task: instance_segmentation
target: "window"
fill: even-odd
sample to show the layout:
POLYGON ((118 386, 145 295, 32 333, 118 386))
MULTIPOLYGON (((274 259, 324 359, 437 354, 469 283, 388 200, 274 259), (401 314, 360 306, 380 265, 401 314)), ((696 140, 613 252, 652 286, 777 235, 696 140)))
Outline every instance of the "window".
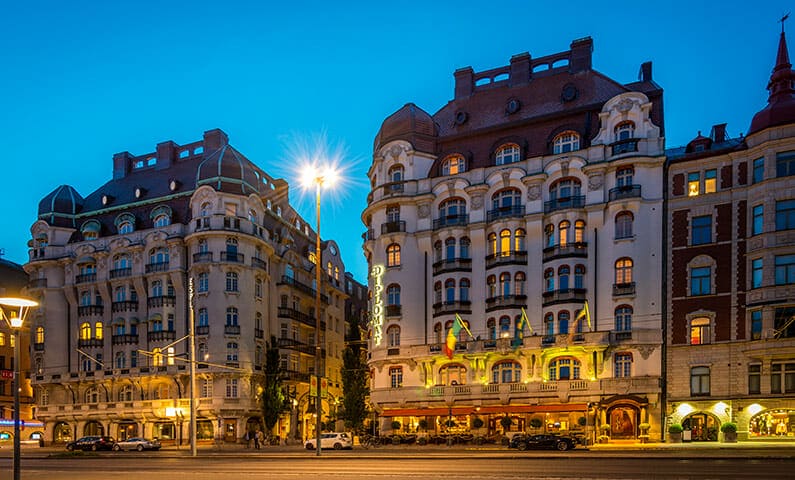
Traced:
POLYGON ((499 279, 500 296, 504 297, 509 297, 511 294, 511 275, 505 271, 504 273, 500 274, 499 279))
POLYGON ((634 169, 630 167, 618 169, 616 175, 616 186, 619 188, 628 188, 633 185, 633 181, 634 169))
POLYGON ((226 325, 231 326, 238 326, 238 309, 235 307, 228 307, 226 310, 226 325))
POLYGON ((85 391, 85 395, 84 397, 85 403, 91 404, 95 404, 99 402, 99 389, 96 387, 90 387, 85 391))
POLYGON ((710 395, 710 367, 700 366, 698 367, 692 367, 690 372, 691 388, 691 395, 694 396, 710 395))
POLYGON ((387 221, 392 223, 400 221, 400 206, 389 206, 386 210, 387 221))
POLYGON ((570 267, 567 265, 563 265, 558 268, 558 274, 559 290, 564 291, 568 291, 569 287, 570 267))
POLYGON ((693 345, 711 344, 710 318, 701 318, 695 318, 691 320, 690 333, 690 344, 693 345))
POLYGON ((256 298, 262 298, 263 296, 263 283, 261 279, 257 278, 256 280, 255 278, 255 283, 254 294, 256 298))
POLYGON ((454 218, 466 214, 466 204, 464 200, 457 198, 452 198, 454 199, 449 199, 441 203, 439 209, 441 218, 454 218))
POLYGON ((520 296, 526 295, 525 294, 526 277, 524 272, 516 272, 514 279, 514 289, 515 295, 520 296))
POLYGON ((577 197, 581 195, 581 183, 577 180, 567 179, 565 180, 561 180, 551 186, 550 191, 550 199, 553 200, 565 201, 570 200, 572 196, 577 197))
POLYGON ((762 204, 753 206, 752 213, 752 235, 758 235, 763 233, 764 225, 764 207, 762 204))
POLYGON ((623 284, 628 284, 632 283, 633 279, 633 263, 632 259, 628 258, 623 258, 616 261, 615 266, 615 283, 620 285, 623 284))
POLYGON ((526 252, 526 234, 525 230, 521 229, 517 229, 514 233, 514 252, 526 252))
POLYGON ((704 192, 705 194, 717 192, 717 169, 710 169, 705 171, 704 188, 704 192))
POLYGON ((690 296, 707 295, 711 294, 711 267, 696 267, 690 269, 690 296))
POLYGON ((712 215, 706 215, 704 216, 699 216, 691 218, 691 245, 697 245, 711 243, 712 239, 712 215))
POLYGON ((238 344, 235 342, 227 342, 227 349, 226 362, 238 362, 238 344))
POLYGON ((550 224, 545 227, 545 243, 546 247, 553 247, 555 244, 554 230, 554 226, 550 224))
POLYGON ((544 271, 544 279, 545 291, 549 292, 554 291, 554 270, 550 268, 544 271))
POLYGON ((753 174, 752 183, 756 184, 762 182, 764 179, 764 158, 758 158, 753 161, 753 174))
POLYGON ((628 353, 616 353, 614 357, 614 376, 617 378, 626 378, 631 377, 632 355, 628 353))
POLYGON ((615 330, 618 332, 622 332, 631 331, 632 327, 632 320, 633 308, 628 305, 621 305, 615 309, 615 330))
POLYGON ((501 256, 509 256, 511 252, 510 250, 511 246, 511 234, 510 230, 505 229, 500 232, 500 237, 499 252, 501 256))
POLYGON ((434 262, 438 262, 442 260, 443 260, 442 255, 442 242, 437 240, 434 244, 434 262))
POLYGON ((151 250, 149 260, 150 264, 160 264, 169 262, 169 256, 168 251, 165 247, 160 247, 151 250))
POLYGON ((557 135, 553 141, 553 154, 558 154, 578 150, 580 149, 579 143, 580 139, 578 133, 571 131, 567 131, 557 135))
POLYGON ((752 269, 751 288, 758 288, 762 287, 763 277, 763 258, 752 259, 752 269))
POLYGON ((761 339, 762 327, 762 310, 753 310, 751 313, 751 340, 757 340, 761 339))
POLYGON ((401 249, 400 245, 396 244, 392 244, 388 246, 386 251, 387 255, 387 267, 395 267, 400 266, 401 262, 401 249))
POLYGON ((564 247, 569 243, 569 230, 571 225, 569 221, 565 220, 559 223, 559 246, 564 247))
POLYGON ((393 325, 387 328, 387 338, 389 347, 396 347, 400 346, 400 327, 396 325, 393 325))
POLYGON ((634 134, 635 126, 633 122, 629 121, 625 121, 618 124, 615 128, 615 133, 616 141, 626 140, 634 138, 634 134))
POLYGON ((103 326, 102 322, 96 322, 95 324, 95 328, 94 332, 95 338, 100 340, 103 339, 103 326))
POLYGON ((761 393, 761 364, 748 364, 748 394, 757 394, 761 393))
POLYGON ((791 151, 789 152, 784 152, 777 154, 776 163, 776 177, 782 177, 795 175, 795 151, 791 151))
POLYGON ((462 302, 469 302, 470 281, 467 279, 461 279, 459 283, 459 300, 462 302))
POLYGON ((569 325, 570 315, 568 311, 562 311, 558 313, 558 334, 569 334, 569 325))
POLYGON ((688 174, 688 196, 698 196, 700 193, 700 172, 693 172, 688 174))
POLYGON ((198 312, 198 326, 201 327, 205 327, 209 326, 209 317, 207 308, 200 308, 198 312))
POLYGON ((788 199, 790 200, 776 201, 776 231, 795 229, 795 199, 788 199))
POLYGON ((470 245, 471 243, 469 238, 464 237, 459 240, 459 258, 464 259, 470 259, 470 245))
POLYGON ((203 398, 211 398, 213 395, 213 379, 208 378, 201 381, 201 389, 200 396, 203 398))
POLYGON ((442 287, 441 282, 436 282, 434 285, 434 303, 438 303, 437 304, 442 302, 442 287))
POLYGON ((551 313, 547 313, 544 318, 544 335, 550 336, 554 334, 554 315, 551 313))
POLYGON ((511 337, 511 322, 510 317, 506 316, 502 316, 499 320, 499 334, 500 338, 507 338, 511 337))
POLYGON ((234 272, 226 272, 226 292, 238 292, 238 274, 234 272))
POLYGON ((156 216, 154 220, 154 226, 155 228, 164 227, 170 225, 171 221, 169 215, 162 213, 156 216))
POLYGON ((159 280, 155 280, 157 281, 153 281, 150 287, 151 291, 151 296, 154 297, 159 297, 163 296, 163 291, 162 282, 159 280))
POLYGON ((113 269, 117 270, 129 268, 131 267, 130 257, 126 255, 119 255, 113 258, 113 269))
POLYGON ((439 384, 444 385, 462 385, 466 384, 466 375, 467 369, 462 365, 452 364, 443 366, 439 370, 439 384))
POLYGON ((487 321, 487 338, 490 340, 494 340, 497 338, 496 333, 496 322, 494 318, 489 318, 487 321))
POLYGON ((495 210, 511 210, 513 207, 521 205, 521 194, 519 190, 514 188, 508 188, 495 193, 492 197, 492 208, 495 210))
POLYGON ((519 383, 521 380, 521 365, 517 362, 507 361, 498 363, 492 367, 492 384, 509 383, 519 383))
POLYGON ((452 279, 447 279, 444 284, 444 288, 445 302, 449 304, 455 302, 455 281, 452 279))
POLYGON ((45 331, 43 326, 37 326, 35 332, 35 343, 39 344, 43 344, 45 339, 45 331))
POLYGON ((401 289, 399 285, 394 284, 387 286, 387 305, 401 305, 401 299, 400 297, 401 293, 401 289))
POLYGON ((580 368, 581 364, 578 360, 570 358, 559 358, 552 361, 549 366, 549 380, 576 380, 580 378, 580 368))
POLYGON ((789 255, 779 255, 775 256, 775 285, 784 285, 795 284, 795 254, 789 255))
POLYGON ((125 352, 120 351, 115 353, 114 358, 114 367, 117 369, 121 369, 126 368, 126 357, 125 352))
POLYGON ((402 182, 404 178, 404 167, 401 165, 394 165, 389 169, 388 174, 389 182, 394 183, 402 182))
POLYGON ((83 340, 87 340, 91 338, 91 327, 90 323, 86 322, 85 322, 81 324, 80 329, 80 339, 83 340))
POLYGON ((445 242, 445 257, 449 262, 455 259, 456 242, 455 238, 450 237, 445 242))
POLYGON ((795 392, 795 363, 772 363, 771 368, 771 393, 775 394, 790 393, 795 392))
POLYGON ((138 357, 138 353, 137 351, 133 351, 131 352, 130 353, 130 365, 133 369, 134 368, 138 366, 138 361, 137 363, 138 357))
POLYGON ((576 220, 574 228, 574 243, 584 243, 585 222, 581 220, 576 220))
POLYGON ((496 165, 503 165, 518 162, 520 159, 520 148, 516 145, 512 144, 510 145, 506 145, 499 148, 495 155, 496 159, 496 165))
POLYGON ((443 161, 442 168, 442 175, 455 175, 463 172, 466 170, 466 166, 464 157, 459 155, 454 155, 449 157, 448 157, 443 161))
POLYGON ((441 323, 436 323, 434 326, 434 339, 437 344, 442 342, 442 327, 441 323))
POLYGON ((238 398, 238 379, 231 378, 233 379, 226 379, 226 389, 225 394, 226 398, 238 398))
POLYGON ((402 387, 403 379, 403 374, 402 367, 389 367, 390 387, 393 388, 398 388, 402 387))
POLYGON ((575 265, 574 272, 574 289, 581 289, 585 288, 584 285, 585 265, 575 265))

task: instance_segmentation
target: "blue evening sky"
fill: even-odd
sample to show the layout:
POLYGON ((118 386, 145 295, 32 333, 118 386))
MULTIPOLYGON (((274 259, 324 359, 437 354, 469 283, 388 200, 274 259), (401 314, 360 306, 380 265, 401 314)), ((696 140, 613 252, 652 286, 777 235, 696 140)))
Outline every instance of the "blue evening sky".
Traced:
MULTIPOLYGON (((667 147, 680 146, 716 123, 727 123, 731 137, 747 132, 753 114, 764 106, 780 30, 779 17, 791 9, 793 2, 679 1, 646 3, 501 1, 346 2, 140 1, 32 1, 7 3, 0 21, 3 69, 0 79, 0 138, 2 142, 4 205, 0 221, 0 245, 9 261, 26 263, 29 228, 36 219, 38 201, 61 184, 71 184, 85 197, 112 177, 112 154, 126 150, 137 156, 154 150, 157 143, 168 140, 182 144, 200 140, 205 129, 221 128, 229 135, 231 144, 271 175, 291 181, 291 202, 313 226, 315 221, 313 195, 302 195, 290 167, 295 150, 325 138, 332 152, 342 151, 348 183, 322 204, 322 236, 339 242, 347 270, 364 283, 367 269, 361 246, 361 215, 369 188, 366 173, 372 157, 373 140, 383 119, 410 101, 432 114, 453 97, 453 70, 468 65, 479 71, 506 65, 512 55, 527 51, 536 57, 567 50, 572 40, 590 35, 594 39, 593 68, 622 83, 636 80, 641 62, 653 61, 653 77, 664 89, 667 147)), ((795 45, 795 27, 789 27, 790 41, 795 45)))

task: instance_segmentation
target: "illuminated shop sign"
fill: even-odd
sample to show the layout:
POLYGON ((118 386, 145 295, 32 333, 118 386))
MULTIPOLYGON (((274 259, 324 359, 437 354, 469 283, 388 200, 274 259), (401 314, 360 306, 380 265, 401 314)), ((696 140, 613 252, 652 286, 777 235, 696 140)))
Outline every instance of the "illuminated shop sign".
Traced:
POLYGON ((371 322, 373 334, 373 340, 375 347, 381 344, 383 334, 382 330, 384 321, 384 308, 382 294, 384 289, 383 282, 384 269, 383 265, 375 265, 371 271, 373 295, 372 300, 371 322))

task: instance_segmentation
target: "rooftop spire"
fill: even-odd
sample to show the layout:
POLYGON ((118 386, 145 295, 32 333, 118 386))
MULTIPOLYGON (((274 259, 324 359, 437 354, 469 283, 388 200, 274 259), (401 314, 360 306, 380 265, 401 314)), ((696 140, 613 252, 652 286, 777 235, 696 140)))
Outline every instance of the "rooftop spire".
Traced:
POLYGON ((769 127, 795 122, 795 74, 790 63, 784 28, 784 22, 789 18, 789 12, 780 19, 782 26, 775 64, 767 87, 769 94, 767 106, 756 114, 753 118, 749 132, 751 134, 769 127))

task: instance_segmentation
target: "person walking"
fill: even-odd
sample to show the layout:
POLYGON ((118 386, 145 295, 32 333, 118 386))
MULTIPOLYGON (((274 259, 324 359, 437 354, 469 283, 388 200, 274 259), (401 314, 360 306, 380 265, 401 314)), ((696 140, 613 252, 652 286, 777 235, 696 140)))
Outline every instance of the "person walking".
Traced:
POLYGON ((260 449, 260 445, 262 441, 264 438, 263 432, 261 430, 257 430, 254 440, 255 449, 260 449))
POLYGON ((247 430, 245 434, 244 438, 246 442, 246 449, 250 448, 251 438, 251 432, 247 430))

